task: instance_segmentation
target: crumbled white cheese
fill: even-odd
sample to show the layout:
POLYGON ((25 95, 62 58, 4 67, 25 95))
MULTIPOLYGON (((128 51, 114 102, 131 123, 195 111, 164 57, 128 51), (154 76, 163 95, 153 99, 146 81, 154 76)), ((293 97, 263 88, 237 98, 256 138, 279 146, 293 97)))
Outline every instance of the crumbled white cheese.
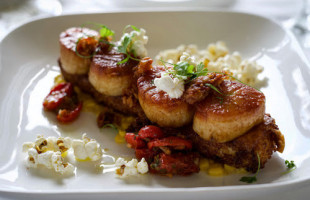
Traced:
POLYGON ((82 137, 82 140, 73 140, 72 145, 73 151, 74 149, 74 154, 77 160, 83 161, 89 159, 92 161, 96 161, 100 159, 101 159, 103 153, 99 143, 96 140, 88 138, 85 132, 82 137))
POLYGON ((245 83, 257 87, 264 84, 262 83, 267 79, 261 80, 257 76, 263 71, 263 67, 259 65, 254 61, 247 60, 243 60, 239 52, 233 52, 231 55, 225 43, 221 41, 217 41, 219 42, 209 44, 206 49, 202 50, 198 50, 197 45, 181 45, 175 49, 171 49, 165 50, 160 52, 156 57, 157 64, 162 64, 161 60, 174 64, 183 61, 187 62, 191 64, 198 64, 202 62, 207 67, 209 71, 214 71, 221 72, 222 70, 231 72, 233 76, 245 83))
POLYGON ((135 176, 139 174, 146 174, 149 170, 148 165, 144 158, 143 157, 139 163, 137 159, 133 159, 127 162, 122 158, 118 158, 115 164, 118 168, 119 167, 116 171, 116 173, 119 177, 124 178, 131 176, 135 176))
POLYGON ((120 41, 121 44, 123 42, 125 37, 130 37, 131 39, 131 43, 129 46, 134 52, 136 56, 142 58, 146 56, 147 56, 147 50, 145 47, 148 41, 148 36, 146 36, 146 31, 142 28, 141 27, 140 31, 135 31, 137 30, 132 31, 129 33, 124 33, 120 41))
POLYGON ((158 91, 163 91, 167 93, 170 98, 180 98, 182 95, 184 91, 184 80, 179 78, 171 78, 171 76, 166 72, 161 72, 161 77, 159 78, 155 78, 154 80, 154 84, 156 87, 158 91))

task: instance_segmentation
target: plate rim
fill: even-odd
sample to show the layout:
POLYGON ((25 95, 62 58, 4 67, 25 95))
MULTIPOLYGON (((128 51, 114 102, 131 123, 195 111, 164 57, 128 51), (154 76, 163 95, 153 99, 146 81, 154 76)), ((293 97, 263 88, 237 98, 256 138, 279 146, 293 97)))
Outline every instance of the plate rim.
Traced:
MULTIPOLYGON (((117 191, 117 189, 113 190, 105 190, 99 189, 87 191, 74 191, 78 189, 71 189, 68 191, 61 191, 53 190, 44 192, 37 190, 32 191, 22 190, 6 189, 0 188, 0 194, 2 193, 13 194, 11 193, 22 194, 86 194, 129 193, 164 192, 164 193, 185 192, 185 193, 192 192, 205 192, 236 191, 242 189, 266 189, 275 188, 279 189, 288 186, 292 186, 296 187, 301 184, 310 183, 310 178, 298 178, 300 179, 281 182, 276 182, 257 184, 238 185, 220 186, 195 187, 193 188, 184 188, 180 187, 176 188, 146 188, 142 189, 126 188, 117 191)), ((208 9, 204 8, 200 9, 179 9, 175 10, 165 9, 143 9, 143 10, 131 8, 129 9, 119 9, 102 12, 98 12, 84 13, 81 14, 77 13, 70 13, 57 16, 45 17, 36 17, 23 23, 19 25, 14 28, 3 37, 0 42, 0 50, 2 47, 4 41, 8 39, 14 32, 23 27, 39 21, 44 20, 55 18, 64 18, 70 16, 72 16, 110 14, 123 13, 121 14, 144 13, 185 13, 197 13, 201 12, 206 13, 213 13, 236 14, 251 16, 260 18, 267 21, 271 22, 277 26, 288 35, 292 42, 297 47, 296 52, 297 50, 298 55, 306 64, 309 69, 310 69, 309 59, 306 56, 299 43, 293 33, 289 30, 283 27, 279 22, 272 18, 267 17, 263 15, 258 14, 254 14, 246 11, 234 11, 223 9, 208 9)), ((1 58, 1 50, 0 52, 0 60, 1 58)), ((1 68, 1 61, 0 63, 0 70, 1 68)))

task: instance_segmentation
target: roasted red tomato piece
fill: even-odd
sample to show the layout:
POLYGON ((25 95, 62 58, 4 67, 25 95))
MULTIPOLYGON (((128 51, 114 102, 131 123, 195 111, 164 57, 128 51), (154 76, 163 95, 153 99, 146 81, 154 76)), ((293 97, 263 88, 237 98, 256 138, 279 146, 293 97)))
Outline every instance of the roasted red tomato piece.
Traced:
POLYGON ((133 133, 126 133, 125 138, 126 141, 129 147, 134 149, 145 148, 146 146, 145 140, 144 142, 140 137, 141 136, 136 135, 133 133))
POLYGON ((136 149, 135 151, 136 157, 139 161, 140 160, 143 158, 146 158, 144 159, 148 162, 146 163, 150 163, 152 162, 154 157, 156 154, 157 153, 152 150, 145 148, 141 148, 143 149, 136 149))
POLYGON ((71 83, 61 83, 57 85, 56 85, 45 98, 43 104, 44 108, 47 110, 54 110, 58 109, 58 108, 64 100, 66 96, 71 96, 73 93, 73 87, 71 83))
POLYGON ((79 115, 82 109, 82 101, 81 104, 80 102, 74 110, 62 109, 60 109, 57 116, 57 120, 63 123, 68 123, 74 121, 79 115))
POLYGON ((150 138, 151 139, 158 139, 163 137, 164 135, 164 134, 160 128, 156 126, 151 125, 147 125, 149 126, 146 126, 140 129, 140 132, 139 130, 138 134, 142 139, 150 138))
POLYGON ((160 139, 157 139, 153 140, 148 143, 148 148, 151 149, 154 147, 171 147, 174 149, 180 150, 187 149, 191 149, 192 147, 192 143, 189 141, 181 138, 179 137, 171 136, 169 137, 164 138, 160 139))
POLYGON ((200 169, 198 165, 199 161, 199 157, 198 153, 186 153, 188 154, 181 153, 168 155, 163 153, 162 153, 154 157, 154 161, 150 166, 152 174, 153 173, 165 175, 189 175, 193 173, 198 173, 200 169))

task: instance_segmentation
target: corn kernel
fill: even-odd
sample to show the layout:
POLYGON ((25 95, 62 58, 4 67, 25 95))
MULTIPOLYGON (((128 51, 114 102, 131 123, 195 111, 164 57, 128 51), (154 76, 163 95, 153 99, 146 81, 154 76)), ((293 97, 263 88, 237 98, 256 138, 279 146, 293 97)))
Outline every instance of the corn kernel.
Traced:
POLYGON ((117 134, 114 139, 115 139, 115 142, 118 143, 125 143, 125 138, 123 137, 119 134, 117 134))
POLYGON ((60 73, 59 75, 57 75, 54 79, 54 84, 57 85, 61 83, 65 82, 65 81, 60 73))
POLYGON ((119 130, 118 133, 121 137, 125 137, 126 133, 125 131, 121 130, 119 130))
POLYGON ((120 129, 125 130, 131 125, 134 120, 134 118, 132 117, 122 117, 121 121, 121 125, 120 129))
POLYGON ((245 170, 247 169, 241 168, 237 169, 236 168, 236 173, 242 174, 246 174, 249 173, 245 170))
POLYGON ((224 168, 226 173, 229 174, 235 173, 237 169, 235 167, 225 164, 224 163, 224 168))
POLYGON ((226 173, 224 173, 224 168, 220 166, 221 167, 212 167, 208 169, 208 175, 213 176, 222 176, 226 173))
POLYGON ((209 160, 205 159, 201 159, 199 165, 200 169, 206 171, 209 167, 210 165, 209 160))

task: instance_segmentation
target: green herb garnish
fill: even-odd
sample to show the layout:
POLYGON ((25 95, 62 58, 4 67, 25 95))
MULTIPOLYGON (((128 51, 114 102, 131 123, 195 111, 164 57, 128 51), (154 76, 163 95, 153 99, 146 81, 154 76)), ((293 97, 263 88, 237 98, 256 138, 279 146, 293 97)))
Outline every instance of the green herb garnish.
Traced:
POLYGON ((187 62, 179 62, 176 64, 169 63, 162 60, 160 60, 163 64, 166 69, 168 69, 167 72, 175 78, 183 79, 183 81, 185 77, 188 82, 189 82, 197 77, 206 75, 208 73, 208 69, 206 68, 202 62, 197 65, 196 66, 187 62), (169 64, 173 66, 173 70, 169 70, 165 65, 165 64, 169 64))
POLYGON ((290 173, 290 172, 294 171, 297 167, 294 162, 295 161, 291 160, 293 161, 285 160, 285 165, 287 166, 288 170, 283 173, 284 174, 290 173))
POLYGON ((128 36, 130 35, 125 35, 126 30, 129 28, 131 28, 136 31, 140 32, 140 29, 132 25, 128 25, 124 28, 123 33, 124 37, 122 42, 120 46, 118 46, 118 52, 122 53, 126 55, 126 58, 116 64, 121 64, 125 63, 130 59, 138 61, 140 61, 140 59, 134 58, 137 57, 135 52, 133 48, 132 50, 132 37, 128 36), (135 57, 130 56, 132 55, 135 56, 135 57))
POLYGON ((246 176, 242 177, 239 181, 248 183, 252 183, 257 181, 257 175, 260 169, 260 158, 258 153, 257 152, 258 164, 258 168, 254 176, 248 176, 248 177, 246 176))
POLYGON ((123 33, 124 34, 128 28, 131 28, 136 31, 140 32, 140 29, 133 25, 128 25, 124 28, 123 33))
POLYGON ((101 128, 112 128, 116 130, 118 130, 116 126, 113 124, 106 124, 101 128))
POLYGON ((111 37, 114 36, 115 32, 110 29, 106 27, 108 26, 103 25, 99 25, 101 26, 101 29, 99 31, 100 36, 103 38, 107 38, 111 36, 111 37))
POLYGON ((215 86, 209 83, 206 83, 205 85, 216 91, 218 93, 222 95, 225 95, 219 91, 215 86))
MULTIPOLYGON (((109 44, 110 44, 106 39, 113 36, 115 32, 110 29, 105 25, 97 23, 88 22, 87 24, 91 24, 96 26, 99 27, 100 27, 99 32, 100 37, 99 42, 105 42, 109 44)), ((85 56, 80 54, 77 49, 78 43, 79 43, 81 39, 86 38, 90 38, 88 37, 94 38, 94 36, 90 36, 86 34, 85 34, 79 38, 78 39, 75 46, 75 52, 79 57, 86 58, 90 58, 94 56, 95 52, 95 50, 91 55, 85 56)), ((83 24, 82 29, 84 26, 83 24)))

